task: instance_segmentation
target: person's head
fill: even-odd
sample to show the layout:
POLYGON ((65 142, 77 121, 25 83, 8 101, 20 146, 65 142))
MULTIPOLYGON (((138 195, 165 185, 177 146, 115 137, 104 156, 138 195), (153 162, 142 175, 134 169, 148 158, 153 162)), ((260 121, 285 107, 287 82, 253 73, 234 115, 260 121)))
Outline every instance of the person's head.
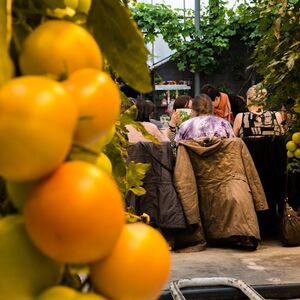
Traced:
POLYGON ((228 94, 229 100, 230 100, 231 110, 234 118, 238 113, 244 112, 246 112, 248 111, 248 107, 247 106, 246 101, 242 96, 234 94, 228 94))
POLYGON ((256 104, 263 105, 265 100, 267 96, 267 90, 264 88, 263 88, 261 84, 256 84, 258 85, 254 85, 249 88, 246 94, 247 102, 248 106, 250 104, 256 104), (255 102, 257 103, 252 103, 255 102))
POLYGON ((193 115, 196 116, 202 115, 205 114, 209 114, 213 115, 214 114, 214 110, 213 103, 210 97, 206 94, 202 93, 194 98, 192 102, 193 115))
POLYGON ((173 110, 179 109, 182 108, 191 108, 191 97, 188 95, 179 95, 176 99, 173 105, 173 110))
POLYGON ((201 93, 203 93, 207 95, 211 98, 212 101, 215 101, 216 97, 220 97, 220 93, 218 89, 214 86, 210 84, 206 84, 204 85, 203 85, 201 89, 201 93))
POLYGON ((152 115, 153 115, 154 111, 154 105, 152 101, 148 100, 137 100, 136 104, 138 112, 137 118, 136 121, 145 122, 149 122, 152 115))

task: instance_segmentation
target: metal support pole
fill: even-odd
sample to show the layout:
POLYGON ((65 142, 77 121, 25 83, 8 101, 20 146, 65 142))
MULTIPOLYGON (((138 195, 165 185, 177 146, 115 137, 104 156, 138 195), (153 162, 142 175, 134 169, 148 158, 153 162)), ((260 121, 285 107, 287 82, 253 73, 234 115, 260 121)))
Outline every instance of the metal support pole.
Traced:
MULTIPOLYGON (((198 30, 200 29, 200 0, 195 0, 195 29, 198 30)), ((196 72, 194 76, 194 96, 195 96, 200 94, 200 72, 196 72)))

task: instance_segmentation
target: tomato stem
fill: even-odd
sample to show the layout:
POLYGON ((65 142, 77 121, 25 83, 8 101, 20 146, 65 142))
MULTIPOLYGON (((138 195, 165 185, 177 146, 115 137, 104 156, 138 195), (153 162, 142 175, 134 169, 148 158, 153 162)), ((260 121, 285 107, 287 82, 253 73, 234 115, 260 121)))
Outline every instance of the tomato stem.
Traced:
POLYGON ((92 149, 87 147, 80 144, 73 143, 72 146, 73 150, 75 148, 76 150, 76 148, 84 152, 86 152, 93 155, 98 156, 99 156, 99 153, 96 151, 92 150, 92 149))

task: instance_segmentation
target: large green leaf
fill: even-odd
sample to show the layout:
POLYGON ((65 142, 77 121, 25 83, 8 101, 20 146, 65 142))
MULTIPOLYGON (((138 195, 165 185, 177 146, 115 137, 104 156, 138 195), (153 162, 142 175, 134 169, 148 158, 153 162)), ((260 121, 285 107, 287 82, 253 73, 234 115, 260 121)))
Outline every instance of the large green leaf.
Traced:
POLYGON ((59 8, 65 8, 65 1, 63 0, 41 0, 37 1, 35 0, 35 1, 40 7, 52 9, 59 8))
POLYGON ((11 6, 6 2, 12 2, 9 0, 5 1, 3 0, 1 1, 0 2, 0 86, 8 80, 13 77, 14 73, 14 66, 9 54, 9 39, 7 29, 9 24, 8 23, 10 19, 9 17, 8 19, 7 7, 11 6))
POLYGON ((115 72, 129 85, 136 90, 143 93, 150 92, 152 88, 150 74, 147 64, 147 58, 148 52, 144 44, 144 40, 142 34, 138 29, 135 22, 131 19, 128 9, 120 4, 120 0, 93 0, 87 22, 89 27, 100 46, 100 48, 115 72))

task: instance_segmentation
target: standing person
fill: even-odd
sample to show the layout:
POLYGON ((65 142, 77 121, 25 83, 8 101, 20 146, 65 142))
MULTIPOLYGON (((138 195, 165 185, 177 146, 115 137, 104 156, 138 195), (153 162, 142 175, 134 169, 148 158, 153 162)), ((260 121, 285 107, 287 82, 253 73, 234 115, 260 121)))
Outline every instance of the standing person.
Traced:
POLYGON ((206 94, 210 97, 214 104, 214 114, 219 117, 223 118, 230 122, 232 121, 232 115, 231 106, 229 98, 227 94, 219 91, 215 86, 208 84, 207 84, 202 87, 201 92, 202 93, 206 94))
POLYGON ((180 115, 178 111, 176 111, 177 109, 186 108, 191 109, 192 107, 192 100, 190 96, 188 95, 179 95, 176 99, 173 105, 173 110, 171 114, 171 120, 170 120, 168 128, 164 132, 167 137, 172 141, 170 142, 174 141, 174 138, 176 134, 178 127, 181 122, 181 120, 180 115))
MULTIPOLYGON (((168 142, 170 141, 167 137, 162 134, 156 125, 150 122, 150 118, 153 112, 154 107, 152 102, 148 100, 149 101, 143 100, 138 100, 137 99, 136 104, 138 111, 138 113, 136 121, 142 122, 141 123, 148 133, 149 133, 155 137, 158 141, 163 142, 168 142)), ((151 141, 148 139, 139 131, 132 125, 127 123, 126 127, 128 131, 128 139, 130 143, 135 143, 143 141, 144 142, 151 141)))
POLYGON ((284 133, 283 127, 281 125, 282 121, 282 117, 280 113, 274 111, 264 110, 264 103, 266 99, 267 95, 267 90, 263 88, 259 84, 253 86, 248 89, 247 94, 247 103, 249 112, 240 113, 236 116, 233 127, 236 136, 244 137, 263 136, 267 136, 280 135, 284 133))
POLYGON ((195 140, 206 137, 210 138, 215 137, 228 138, 235 137, 235 136, 230 123, 224 119, 214 115, 214 110, 213 103, 209 96, 205 94, 201 94, 195 97, 192 102, 192 118, 184 122, 179 129, 176 135, 175 140, 177 143, 181 140, 186 140, 191 139, 195 140))

